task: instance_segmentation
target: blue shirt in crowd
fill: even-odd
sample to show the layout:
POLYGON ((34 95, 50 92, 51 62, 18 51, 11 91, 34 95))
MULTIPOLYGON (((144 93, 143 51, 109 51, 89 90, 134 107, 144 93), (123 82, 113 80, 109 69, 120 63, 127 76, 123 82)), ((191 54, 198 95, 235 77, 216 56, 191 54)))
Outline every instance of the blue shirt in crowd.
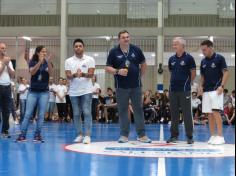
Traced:
POLYGON ((217 90, 217 88, 221 86, 222 83, 223 73, 224 70, 227 70, 227 65, 224 57, 221 55, 214 53, 212 57, 210 58, 205 58, 202 60, 200 70, 201 68, 201 74, 204 78, 204 84, 203 86, 204 92, 208 92, 217 90))
MULTIPOLYGON (((49 89, 49 78, 48 67, 48 63, 46 62, 44 62, 40 67, 38 71, 37 71, 35 75, 31 76, 31 80, 30 91, 41 92, 50 90, 49 89)), ((35 65, 39 62, 37 61, 33 59, 32 59, 29 64, 29 68, 31 68, 35 66, 35 65)))
POLYGON ((171 73, 170 90, 170 92, 187 92, 191 91, 191 71, 195 69, 196 69, 196 64, 194 58, 189 54, 185 52, 181 57, 179 57, 176 55, 170 57, 168 66, 171 73))
POLYGON ((142 87, 141 79, 141 75, 140 64, 144 64, 146 60, 144 55, 140 48, 136 46, 132 45, 130 45, 129 52, 127 53, 123 53, 123 52, 120 47, 120 46, 113 48, 110 52, 107 61, 107 66, 110 66, 116 69, 122 69, 126 67, 126 62, 129 61, 128 74, 128 76, 126 77, 118 75, 115 75, 115 86, 116 88, 127 89, 142 87))

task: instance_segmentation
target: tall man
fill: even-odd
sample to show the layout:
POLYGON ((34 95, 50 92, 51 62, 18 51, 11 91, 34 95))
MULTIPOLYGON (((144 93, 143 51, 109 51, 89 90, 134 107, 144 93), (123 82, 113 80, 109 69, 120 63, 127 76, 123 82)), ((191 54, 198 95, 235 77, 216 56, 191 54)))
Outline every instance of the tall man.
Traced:
POLYGON ((71 100, 74 118, 74 122, 77 130, 78 136, 74 141, 74 142, 78 143, 91 144, 92 122, 92 113, 91 113, 93 89, 92 79, 94 75, 95 69, 95 60, 91 57, 84 54, 85 50, 85 46, 83 40, 79 39, 76 39, 73 44, 74 50, 74 56, 66 60, 65 65, 66 76, 70 80, 69 95, 71 100), (85 120, 85 135, 83 132, 82 127, 82 123, 81 116, 83 112, 85 120))
POLYGON ((201 92, 203 92, 203 108, 202 106, 203 113, 208 113, 209 122, 211 137, 208 143, 215 145, 221 145, 225 143, 224 136, 223 138, 222 119, 220 113, 223 109, 224 100, 223 93, 225 84, 226 85, 229 75, 227 68, 226 62, 224 57, 219 54, 215 53, 213 46, 213 42, 206 40, 201 43, 201 49, 205 57, 201 63, 201 92), (217 136, 215 133, 215 123, 218 130, 217 136))
POLYGON ((10 57, 9 58, 6 54, 6 51, 7 47, 5 43, 0 42, 0 121, 2 121, 2 128, 1 132, 3 137, 7 138, 11 137, 9 135, 8 129, 9 131, 9 119, 10 111, 9 113, 10 108, 11 98, 11 78, 14 78, 15 74, 15 73, 10 57), (2 119, 1 117, 2 115, 2 119))
POLYGON ((173 49, 175 50, 176 54, 172 56, 169 60, 169 69, 171 73, 170 92, 171 119, 172 123, 171 124, 171 136, 167 143, 173 143, 177 142, 179 134, 179 128, 180 110, 182 110, 185 127, 187 138, 187 144, 194 144, 193 137, 193 120, 191 104, 191 82, 195 79, 196 75, 196 65, 193 57, 185 51, 186 42, 182 37, 178 37, 173 39, 173 49))
POLYGON ((120 127, 121 129, 119 141, 117 142, 124 143, 128 142, 128 138, 130 131, 130 122, 128 118, 128 114, 129 102, 131 100, 134 111, 134 115, 136 127, 136 129, 138 136, 138 141, 146 143, 151 143, 151 140, 145 135, 145 131, 144 116, 142 105, 142 87, 141 78, 144 74, 146 70, 147 65, 146 64, 144 55, 140 48, 131 44, 130 43, 130 35, 128 31, 121 31, 118 36, 119 40, 119 46, 112 49, 109 54, 107 61, 107 65, 106 70, 109 73, 114 75, 115 80, 115 84, 117 99, 119 116, 120 120, 120 127))

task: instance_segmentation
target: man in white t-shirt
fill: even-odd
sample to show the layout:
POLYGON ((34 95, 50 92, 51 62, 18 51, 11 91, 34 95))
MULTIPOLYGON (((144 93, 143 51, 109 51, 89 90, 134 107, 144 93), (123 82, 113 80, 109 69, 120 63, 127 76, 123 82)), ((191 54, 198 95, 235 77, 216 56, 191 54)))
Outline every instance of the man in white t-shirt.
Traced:
POLYGON ((22 78, 21 84, 19 86, 18 91, 20 94, 20 124, 22 123, 24 116, 26 108, 26 104, 29 88, 29 86, 26 79, 24 78, 22 78))
POLYGON ((9 58, 6 54, 6 49, 7 47, 5 43, 0 42, 0 121, 2 124, 2 130, 1 132, 3 137, 8 138, 10 138, 9 133, 8 131, 10 126, 9 125, 10 106, 11 100, 11 78, 14 78, 15 74, 15 73, 10 57, 9 58))
POLYGON ((62 122, 67 118, 66 107, 66 101, 67 87, 63 85, 63 78, 60 78, 59 80, 59 84, 57 85, 55 90, 56 94, 56 102, 58 111, 59 121, 62 122))
POLYGON ((93 85, 91 80, 94 75, 95 69, 95 60, 91 57, 84 54, 85 48, 83 40, 79 39, 76 39, 73 44, 74 51, 75 55, 72 57, 67 59, 65 63, 66 78, 70 80, 70 84, 69 93, 73 109, 74 121, 77 130, 78 136, 73 142, 80 143, 89 144, 91 143, 92 123, 92 115, 91 111, 92 101, 92 96, 93 90, 92 92, 93 85), (85 132, 83 134, 81 115, 83 113, 85 121, 85 132), (85 137, 84 136, 85 133, 85 137))
POLYGON ((47 121, 51 121, 53 116, 55 106, 56 94, 55 89, 56 91, 56 85, 52 82, 54 81, 52 77, 50 77, 49 80, 49 100, 47 110, 46 116, 45 120, 47 121))

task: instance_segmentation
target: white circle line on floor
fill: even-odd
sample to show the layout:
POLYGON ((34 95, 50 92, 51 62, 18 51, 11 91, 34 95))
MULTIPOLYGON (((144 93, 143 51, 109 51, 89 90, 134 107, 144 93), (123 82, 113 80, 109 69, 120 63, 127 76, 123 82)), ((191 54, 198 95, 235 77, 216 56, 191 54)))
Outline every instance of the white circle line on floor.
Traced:
POLYGON ((214 158, 235 157, 235 144, 227 144, 219 146, 208 145, 207 143, 197 142, 193 145, 189 145, 185 142, 179 142, 176 144, 167 144, 163 141, 155 141, 150 144, 145 144, 135 141, 130 141, 129 143, 121 144, 116 141, 111 141, 107 142, 95 142, 88 145, 80 144, 74 144, 65 146, 65 150, 75 152, 87 154, 102 155, 106 156, 121 157, 130 157, 153 158, 214 158))

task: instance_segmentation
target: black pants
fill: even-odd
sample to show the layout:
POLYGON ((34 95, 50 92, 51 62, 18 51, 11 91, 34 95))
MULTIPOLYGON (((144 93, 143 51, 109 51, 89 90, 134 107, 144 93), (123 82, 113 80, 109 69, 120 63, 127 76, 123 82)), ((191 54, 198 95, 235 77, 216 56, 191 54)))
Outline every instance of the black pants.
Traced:
POLYGON ((92 116, 93 120, 96 120, 97 114, 97 108, 99 103, 99 99, 97 99, 93 98, 92 103, 92 116))
POLYGON ((171 122, 172 120, 171 127, 171 136, 174 137, 178 138, 179 134, 179 127, 180 113, 180 109, 182 109, 184 123, 185 125, 186 134, 188 138, 192 138, 193 136, 193 120, 191 104, 191 92, 171 92, 170 95, 170 100, 171 118, 171 122))
POLYGON ((1 86, 0 84, 0 121, 2 124, 2 128, 1 133, 7 132, 8 131, 10 126, 9 125, 10 108, 11 102, 11 86, 1 86))
POLYGON ((73 119, 73 111, 71 101, 69 95, 66 95, 66 114, 69 115, 70 119, 73 119))
POLYGON ((57 103, 58 115, 61 121, 63 118, 67 118, 67 108, 66 110, 67 106, 66 108, 66 103, 57 103))

